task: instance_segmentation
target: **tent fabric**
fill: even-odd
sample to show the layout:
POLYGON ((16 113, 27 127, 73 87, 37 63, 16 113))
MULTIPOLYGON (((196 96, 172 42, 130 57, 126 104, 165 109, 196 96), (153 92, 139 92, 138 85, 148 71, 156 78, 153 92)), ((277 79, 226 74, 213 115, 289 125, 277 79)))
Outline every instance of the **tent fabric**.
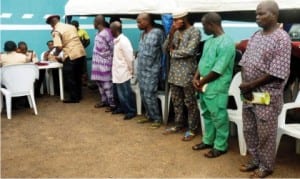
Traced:
MULTIPOLYGON (((213 11, 221 13, 223 19, 230 20, 251 21, 255 21, 255 16, 254 12, 257 5, 262 0, 220 0, 216 1, 210 0, 131 0, 127 1, 121 0, 69 0, 65 7, 65 12, 66 16, 79 15, 94 15, 98 14, 109 15, 119 15, 125 17, 134 17, 138 14, 144 12, 155 14, 157 15, 171 13, 178 9, 182 9, 186 10, 195 16, 200 16, 204 13, 208 12, 213 11)), ((280 14, 280 18, 279 18, 281 22, 300 22, 299 14, 300 14, 300 0, 275 0, 279 5, 281 11, 280 14)))

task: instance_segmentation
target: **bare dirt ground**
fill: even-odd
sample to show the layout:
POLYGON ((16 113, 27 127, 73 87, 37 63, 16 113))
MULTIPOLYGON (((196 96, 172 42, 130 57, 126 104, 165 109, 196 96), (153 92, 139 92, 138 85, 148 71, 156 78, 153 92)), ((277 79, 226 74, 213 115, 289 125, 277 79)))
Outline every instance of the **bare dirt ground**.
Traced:
MULTIPOLYGON (((106 177, 200 177, 248 177, 249 173, 242 173, 237 169, 241 163, 247 161, 248 157, 240 156, 236 137, 230 137, 230 147, 228 153, 216 159, 207 159, 202 155, 207 151, 192 151, 191 147, 195 144, 200 142, 200 136, 189 142, 181 142, 182 133, 166 136, 162 135, 165 125, 158 129, 150 129, 148 124, 137 124, 136 120, 124 121, 122 115, 114 115, 104 112, 105 109, 97 109, 93 107, 98 98, 98 93, 85 89, 84 100, 78 104, 63 104, 58 97, 43 96, 37 99, 39 116, 34 116, 31 109, 25 109, 13 110, 12 119, 7 121, 5 111, 1 113, 1 177, 106 177)), ((295 154, 295 139, 283 136, 278 153, 275 171, 272 176, 277 178, 300 177, 300 155, 295 154)))

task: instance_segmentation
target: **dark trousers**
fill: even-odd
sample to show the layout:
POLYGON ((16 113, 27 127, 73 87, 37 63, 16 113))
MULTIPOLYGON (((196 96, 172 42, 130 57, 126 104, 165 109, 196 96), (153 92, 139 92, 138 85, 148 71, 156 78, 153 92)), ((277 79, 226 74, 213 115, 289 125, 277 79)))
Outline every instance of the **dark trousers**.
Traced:
POLYGON ((118 96, 119 102, 120 100, 120 105, 123 112, 128 115, 136 115, 136 110, 134 96, 133 92, 131 88, 130 80, 127 81, 123 83, 121 83, 115 84, 117 89, 118 96))
POLYGON ((81 100, 82 96, 82 83, 81 79, 82 73, 83 60, 86 58, 84 56, 79 58, 71 60, 68 57, 63 63, 63 71, 65 83, 66 90, 69 94, 70 96, 70 100, 74 100, 77 101, 81 100))

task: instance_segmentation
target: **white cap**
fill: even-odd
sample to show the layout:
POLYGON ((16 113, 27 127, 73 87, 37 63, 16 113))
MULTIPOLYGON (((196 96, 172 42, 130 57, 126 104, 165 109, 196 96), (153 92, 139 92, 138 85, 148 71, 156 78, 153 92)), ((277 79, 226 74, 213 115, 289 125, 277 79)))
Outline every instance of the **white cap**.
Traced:
POLYGON ((188 15, 188 12, 182 9, 177 9, 179 10, 174 11, 172 14, 173 19, 181 18, 188 15))

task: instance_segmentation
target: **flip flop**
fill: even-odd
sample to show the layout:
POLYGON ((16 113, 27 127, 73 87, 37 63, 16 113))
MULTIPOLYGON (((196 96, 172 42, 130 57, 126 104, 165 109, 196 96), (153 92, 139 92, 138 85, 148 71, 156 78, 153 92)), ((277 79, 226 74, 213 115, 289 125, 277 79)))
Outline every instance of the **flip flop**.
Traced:
POLYGON ((182 139, 182 141, 192 141, 190 140, 194 139, 195 135, 196 137, 195 133, 194 133, 191 131, 187 131, 182 139))
POLYGON ((174 126, 174 127, 167 128, 163 133, 165 135, 176 133, 181 131, 182 129, 182 128, 174 126))

